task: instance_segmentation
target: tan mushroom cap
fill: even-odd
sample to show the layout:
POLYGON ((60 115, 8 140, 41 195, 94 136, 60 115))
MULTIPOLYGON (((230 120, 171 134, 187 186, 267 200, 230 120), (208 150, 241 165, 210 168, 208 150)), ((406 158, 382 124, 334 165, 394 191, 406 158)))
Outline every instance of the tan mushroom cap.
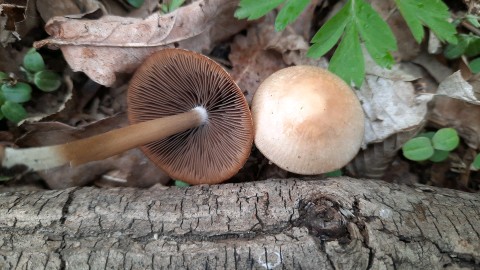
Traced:
POLYGON ((364 133, 364 114, 360 103, 353 91, 342 79, 327 70, 312 66, 293 66, 278 71, 268 77, 258 88, 253 98, 252 105, 252 114, 254 122, 255 136, 255 145, 268 159, 280 167, 288 171, 300 174, 319 174, 339 169, 348 163, 354 157, 361 147, 364 133))
POLYGON ((207 121, 202 125, 140 147, 150 159, 173 178, 192 184, 211 184, 221 182, 233 176, 245 163, 250 153, 253 142, 253 126, 252 119, 248 105, 242 92, 227 72, 219 65, 207 57, 197 53, 181 49, 164 49, 149 57, 136 72, 130 83, 127 100, 128 106, 128 115, 131 123, 143 122, 149 120, 183 113, 199 107, 204 108, 208 115, 207 121))

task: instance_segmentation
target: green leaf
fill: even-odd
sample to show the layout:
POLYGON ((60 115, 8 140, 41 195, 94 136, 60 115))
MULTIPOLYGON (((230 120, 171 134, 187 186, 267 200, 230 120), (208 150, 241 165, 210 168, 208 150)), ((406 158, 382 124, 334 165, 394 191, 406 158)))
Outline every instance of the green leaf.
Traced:
POLYGON ((180 187, 187 187, 191 185, 187 183, 179 180, 174 180, 174 182, 175 186, 180 187))
POLYGON ((468 46, 468 40, 465 36, 467 35, 458 35, 458 42, 455 44, 448 44, 443 52, 445 57, 449 59, 453 59, 458 58, 462 55, 463 55, 466 50, 468 46))
POLYGON ((162 10, 164 13, 168 13, 173 11, 177 9, 182 5, 184 4, 185 0, 172 0, 169 2, 161 5, 162 10))
POLYGON ((27 113, 23 106, 17 103, 9 101, 6 101, 0 108, 1 111, 6 118, 11 121, 15 123, 19 122, 27 117, 27 113))
POLYGON ((469 67, 473 74, 474 73, 479 73, 480 71, 480 57, 475 59, 471 61, 470 60, 469 67))
POLYGON ((350 19, 349 15, 349 11, 350 7, 348 5, 344 5, 340 11, 338 12, 321 27, 314 36, 311 41, 313 44, 309 49, 307 53, 307 57, 317 58, 321 57, 331 49, 337 43, 344 31, 345 27, 347 23, 350 19))
POLYGON ((429 159, 430 161, 435 162, 441 162, 447 159, 450 153, 450 151, 446 151, 434 149, 434 154, 429 159))
POLYGON ((480 169, 480 152, 475 158, 472 164, 474 168, 478 169, 479 171, 480 169))
POLYGON ((365 75, 364 59, 355 23, 346 26, 346 31, 337 49, 331 59, 328 69, 339 76, 350 85, 361 86, 365 75))
POLYGON ((370 5, 363 0, 356 0, 355 3, 356 22, 358 30, 367 50, 377 64, 383 67, 390 68, 395 62, 393 57, 390 53, 390 51, 394 51, 398 49, 395 37, 389 26, 370 5))
POLYGON ((396 4, 410 29, 414 37, 419 44, 423 40, 424 34, 423 25, 428 26, 440 40, 455 44, 457 41, 455 34, 457 33, 454 25, 448 22, 450 15, 448 8, 441 0, 424 0, 420 1, 416 0, 395 0, 396 4))
POLYGON ((339 169, 337 170, 325 173, 324 176, 329 177, 338 177, 343 175, 341 174, 343 174, 341 169, 339 169))
POLYGON ((416 137, 411 139, 404 144, 402 148, 403 154, 407 159, 415 161, 421 161, 429 159, 434 153, 434 150, 431 143, 430 139, 429 139, 425 137, 416 137))
POLYGON ((430 139, 430 141, 433 137, 435 133, 436 132, 431 131, 429 132, 424 132, 417 135, 416 137, 425 137, 430 139))
POLYGON ((46 70, 35 73, 34 78, 34 84, 41 90, 45 92, 49 92, 57 90, 60 86, 61 84, 61 80, 60 76, 56 73, 52 71, 48 70, 46 70))
POLYGON ((438 150, 449 151, 451 151, 455 149, 459 144, 460 139, 456 130, 452 128, 442 128, 437 131, 434 135, 432 139, 433 147, 438 150))
POLYGON ((23 59, 23 66, 28 70, 32 72, 35 72, 40 71, 45 69, 45 64, 43 59, 41 55, 33 48, 26 53, 26 54, 23 59))
POLYGON ((271 0, 267 1, 249 0, 241 0, 239 4, 239 8, 235 11, 234 16, 239 19, 243 19, 254 20, 259 18, 265 15, 285 1, 286 0, 271 0))
POLYGON ((285 29, 287 25, 291 23, 297 19, 297 18, 308 5, 310 2, 310 0, 287 0, 287 1, 278 14, 275 21, 275 30, 277 31, 281 31, 285 29))
POLYGON ((5 73, 0 71, 0 86, 5 82, 3 81, 7 81, 9 78, 8 74, 5 73))
POLYGON ((21 82, 17 82, 15 85, 5 84, 2 85, 0 89, 5 99, 12 102, 21 103, 29 101, 31 99, 31 95, 32 89, 30 85, 26 83, 21 82))
POLYGON ((462 55, 466 55, 467 57, 471 57, 476 56, 480 54, 480 37, 474 35, 458 34, 458 40, 457 44, 448 44, 444 51, 444 55, 449 59, 453 59, 458 58, 462 55))
POLYGON ((467 14, 469 15, 466 15, 465 19, 471 24, 477 28, 480 28, 479 17, 471 14, 467 14))
POLYGON ((135 8, 139 8, 143 5, 144 1, 145 0, 127 0, 128 4, 129 4, 135 8))

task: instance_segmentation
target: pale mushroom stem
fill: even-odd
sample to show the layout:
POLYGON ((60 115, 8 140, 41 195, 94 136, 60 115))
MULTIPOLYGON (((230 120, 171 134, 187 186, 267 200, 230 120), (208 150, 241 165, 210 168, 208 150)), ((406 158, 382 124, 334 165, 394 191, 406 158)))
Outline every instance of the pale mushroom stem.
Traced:
POLYGON ((201 125, 208 120, 207 112, 204 107, 199 106, 187 112, 176 115, 160 118, 139 123, 87 138, 59 145, 20 149, 8 148, 4 148, 2 166, 8 168, 17 165, 24 165, 33 170, 40 170, 52 168, 67 164, 73 166, 83 164, 92 161, 104 159, 115 155, 125 151, 172 135, 201 125))

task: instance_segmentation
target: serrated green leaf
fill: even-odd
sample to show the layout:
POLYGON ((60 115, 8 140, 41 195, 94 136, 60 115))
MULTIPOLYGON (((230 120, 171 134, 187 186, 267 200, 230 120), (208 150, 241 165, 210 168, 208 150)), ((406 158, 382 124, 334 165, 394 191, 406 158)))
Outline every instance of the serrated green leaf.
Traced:
POLYGON ((478 169, 479 171, 480 169, 480 152, 475 158, 472 164, 474 168, 478 169))
POLYGON ((145 0, 127 0, 128 4, 135 8, 139 8, 143 5, 144 1, 145 0))
POLYGON ((27 113, 23 106, 17 103, 9 101, 6 101, 0 108, 1 111, 6 118, 11 121, 15 123, 19 122, 27 117, 27 113))
POLYGON ((285 4, 280 11, 277 16, 275 22, 275 30, 277 31, 281 31, 285 29, 287 25, 291 23, 296 20, 303 10, 307 7, 310 2, 310 0, 287 0, 285 4))
POLYGON ((259 18, 265 15, 271 11, 286 0, 271 0, 267 1, 249 0, 241 0, 239 4, 239 8, 235 11, 234 16, 239 19, 243 19, 254 20, 259 18))
POLYGON ((310 42, 314 43, 309 49, 307 53, 307 57, 317 58, 321 57, 331 49, 337 43, 344 31, 345 27, 347 23, 350 19, 349 15, 349 11, 350 7, 346 5, 339 11, 319 29, 310 42))
POLYGON ((40 71, 45 69, 45 64, 42 56, 33 48, 32 47, 25 55, 23 59, 23 66, 28 70, 32 72, 35 72, 40 71))
POLYGON ((471 61, 470 60, 469 67, 472 73, 480 73, 480 57, 475 59, 471 61))
POLYGON ((452 128, 442 128, 437 131, 434 135, 432 139, 432 141, 434 149, 446 151, 451 151, 455 149, 459 144, 460 139, 456 130, 452 128))
POLYGON ((17 82, 15 85, 5 84, 2 85, 0 89, 5 100, 17 103, 21 103, 29 101, 31 99, 31 95, 32 89, 30 85, 26 83, 21 82, 17 82))
POLYGON ((450 151, 446 151, 434 149, 434 153, 429 159, 430 161, 435 162, 441 162, 447 159, 450 153, 450 151))
POLYGON ((412 139, 411 139, 405 143, 402 147, 403 154, 407 159, 415 161, 423 161, 428 159, 434 154, 434 150, 431 143, 430 139, 429 139, 425 137, 417 137, 412 139))
POLYGON ((449 43, 456 43, 457 41, 455 34, 457 33, 454 25, 448 22, 450 15, 447 6, 440 0, 424 0, 420 1, 416 0, 395 0, 396 4, 410 29, 414 37, 419 44, 422 40, 424 36, 423 24, 430 28, 441 41, 446 41, 449 43))
POLYGON ((350 85, 361 86, 365 75, 364 59, 357 30, 355 24, 350 24, 346 26, 346 31, 339 45, 331 59, 328 69, 339 76, 350 85))
POLYGON ((397 50, 397 43, 393 33, 388 25, 370 5, 363 0, 356 0, 354 8, 356 15, 356 22, 358 30, 367 50, 377 64, 383 67, 390 68, 394 63, 393 57, 389 52, 397 50))
POLYGON ((60 76, 56 73, 52 71, 48 70, 43 70, 45 71, 36 72, 34 76, 34 84, 41 90, 45 92, 49 92, 57 90, 60 86, 61 84, 61 80, 60 76))

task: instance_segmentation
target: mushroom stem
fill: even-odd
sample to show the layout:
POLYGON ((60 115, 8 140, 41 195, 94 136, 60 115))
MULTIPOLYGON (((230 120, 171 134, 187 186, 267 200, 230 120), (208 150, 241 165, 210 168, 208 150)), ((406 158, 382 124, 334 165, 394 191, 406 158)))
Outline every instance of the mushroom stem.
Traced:
POLYGON ((104 159, 115 155, 125 151, 172 135, 204 124, 208 119, 207 111, 203 107, 199 106, 189 111, 176 115, 150 120, 132 125, 87 138, 59 145, 48 146, 20 149, 8 148, 4 149, 2 165, 4 167, 9 168, 15 165, 25 165, 34 170, 38 170, 47 169, 60 166, 68 163, 72 166, 83 164, 92 161, 104 159))

